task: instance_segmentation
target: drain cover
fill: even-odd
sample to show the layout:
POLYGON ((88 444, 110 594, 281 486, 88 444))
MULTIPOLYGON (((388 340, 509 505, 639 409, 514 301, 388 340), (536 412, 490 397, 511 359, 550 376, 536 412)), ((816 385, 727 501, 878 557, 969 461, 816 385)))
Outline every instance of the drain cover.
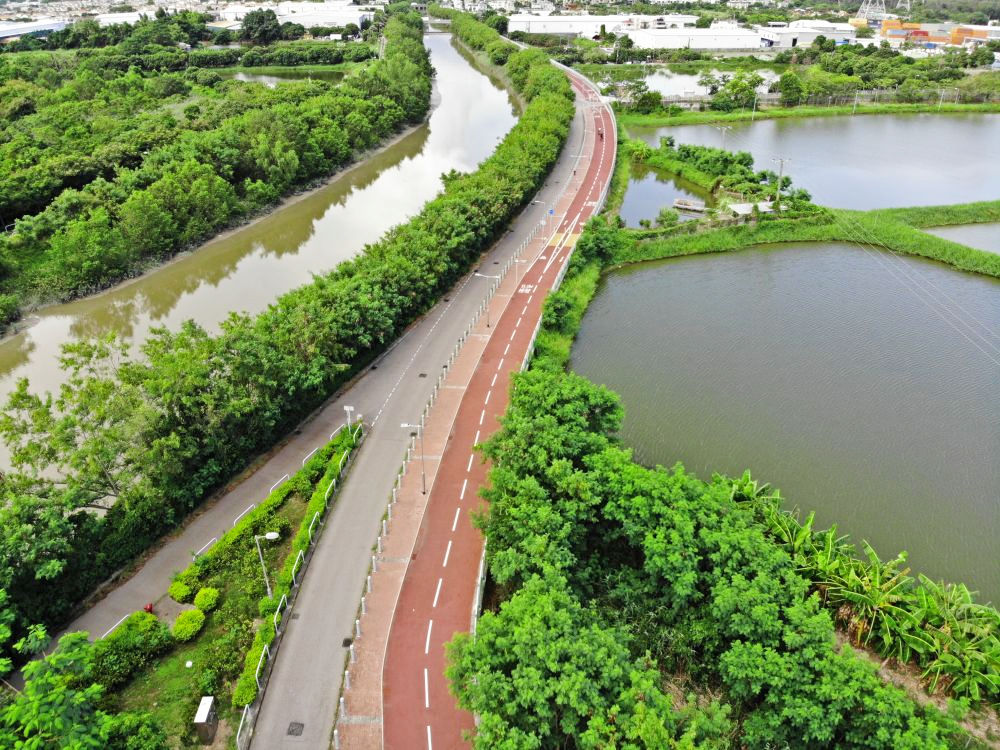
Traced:
POLYGON ((304 724, 300 722, 291 722, 288 727, 287 735, 292 736, 302 736, 304 728, 304 724))
POLYGON ((295 620, 299 619, 299 613, 293 613, 291 616, 292 621, 293 620, 295 620))
POLYGON ((422 373, 419 373, 418 377, 421 378, 425 378, 427 377, 427 373, 422 373))
POLYGON ((345 637, 342 642, 342 646, 343 648, 347 648, 351 646, 353 642, 353 638, 349 637, 345 637))

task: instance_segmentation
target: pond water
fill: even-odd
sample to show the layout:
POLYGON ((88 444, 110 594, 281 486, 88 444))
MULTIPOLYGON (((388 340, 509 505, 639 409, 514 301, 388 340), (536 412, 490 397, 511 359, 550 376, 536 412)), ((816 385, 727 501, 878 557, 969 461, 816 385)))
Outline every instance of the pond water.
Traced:
POLYGON ((778 169, 773 159, 783 156, 786 160, 785 173, 792 176, 795 186, 807 189, 815 201, 826 206, 864 210, 887 207, 936 205, 1000 199, 1000 114, 931 114, 801 118, 732 123, 726 133, 711 125, 664 127, 629 127, 629 135, 658 147, 660 137, 672 135, 677 142, 720 147, 725 137, 725 148, 752 152, 758 169, 778 169))
POLYGON ((35 324, 0 342, 0 399, 5 400, 17 377, 28 377, 34 391, 56 390, 64 377, 57 364, 63 343, 116 331, 137 347, 154 326, 177 328, 183 320, 193 319, 212 331, 232 312, 258 313, 283 293, 310 281, 312 277, 355 255, 391 227, 412 216, 442 189, 441 175, 451 170, 471 171, 494 150, 498 142, 516 122, 516 111, 508 92, 477 71, 450 42, 448 35, 429 35, 424 38, 436 70, 435 103, 429 122, 322 188, 255 223, 225 235, 159 269, 102 294, 71 303, 43 309, 24 322, 35 324))
MULTIPOLYGON (((703 202, 710 206, 715 204, 709 194, 698 186, 680 177, 666 173, 642 164, 631 165, 629 184, 619 213, 627 227, 639 227, 639 220, 648 219, 654 222, 659 211, 665 207, 671 207, 675 199, 680 198, 703 202)), ((680 213, 680 220, 684 222, 698 217, 694 214, 680 213)))
POLYGON ((981 592, 981 601, 1000 602, 1000 395, 1000 281, 955 271, 926 260, 878 255, 847 244, 817 243, 748 250, 739 253, 686 257, 632 266, 608 275, 589 308, 572 354, 572 369, 621 393, 626 413, 621 437, 644 465, 681 463, 705 479, 714 471, 735 475, 750 467, 755 478, 780 488, 788 505, 816 511, 818 528, 835 523, 857 543, 867 538, 884 559, 905 548, 913 568, 933 578, 964 582, 981 592), (915 278, 936 292, 934 302, 916 294, 915 278), (894 264, 897 275, 890 275, 883 264, 894 264))
POLYGON ((1000 223, 988 223, 985 224, 966 225, 932 228, 925 231, 942 238, 989 252, 1000 254, 1000 223))
POLYGON ((257 72, 251 72, 255 69, 226 69, 218 71, 222 77, 240 81, 261 83, 272 88, 283 82, 313 79, 331 82, 338 82, 343 79, 345 74, 343 70, 319 68, 314 67, 305 71, 294 68, 279 68, 270 67, 261 69, 257 72))
MULTIPOLYGON (((644 78, 650 90, 655 91, 665 96, 675 96, 680 97, 696 95, 700 96, 709 94, 708 88, 697 84, 702 73, 692 74, 675 72, 665 67, 644 78)), ((780 74, 768 69, 759 69, 752 71, 764 78, 764 83, 757 88, 760 93, 766 93, 771 83, 779 78, 780 74)), ((717 77, 724 76, 733 77, 734 71, 727 71, 711 70, 711 74, 717 77)))

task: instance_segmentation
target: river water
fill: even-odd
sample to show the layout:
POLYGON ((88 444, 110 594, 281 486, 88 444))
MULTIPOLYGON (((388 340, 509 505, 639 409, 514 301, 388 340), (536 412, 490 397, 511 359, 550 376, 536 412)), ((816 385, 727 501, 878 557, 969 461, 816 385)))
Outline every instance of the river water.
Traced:
POLYGON ((434 96, 436 105, 427 123, 382 152, 322 188, 255 223, 228 234, 144 276, 94 297, 44 309, 32 316, 36 324, 0 342, 0 398, 6 399, 16 378, 28 377, 34 391, 56 390, 63 378, 57 362, 63 343, 115 331, 137 346, 154 326, 177 328, 182 321, 191 318, 212 331, 232 312, 258 313, 283 293, 310 281, 313 275, 329 269, 358 253, 392 226, 407 220, 442 189, 441 175, 451 170, 471 171, 494 150, 498 142, 516 122, 516 110, 508 92, 477 71, 450 42, 450 36, 437 34, 424 37, 437 73, 434 96))
POLYGON ((817 203, 833 207, 866 210, 876 208, 949 204, 1000 199, 1000 114, 931 114, 798 118, 728 124, 725 133, 715 126, 629 127, 628 134, 658 147, 660 136, 673 136, 677 142, 726 148, 752 152, 757 169, 779 169, 773 158, 785 158, 785 174, 791 175, 795 186, 807 189, 817 203))
POLYGON ((644 465, 681 463, 705 479, 714 471, 735 475, 749 467, 756 478, 780 488, 788 505, 816 511, 818 528, 835 523, 857 543, 867 538, 883 558, 908 549, 913 569, 938 579, 962 581, 981 591, 981 600, 1000 602, 1000 332, 1000 281, 957 272, 923 259, 879 257, 847 244, 788 245, 719 255, 679 258, 633 266, 608 274, 587 312, 571 357, 574 370, 621 393, 626 413, 621 437, 644 465), (889 262, 936 291, 938 301, 982 333, 974 345, 882 265, 889 262))

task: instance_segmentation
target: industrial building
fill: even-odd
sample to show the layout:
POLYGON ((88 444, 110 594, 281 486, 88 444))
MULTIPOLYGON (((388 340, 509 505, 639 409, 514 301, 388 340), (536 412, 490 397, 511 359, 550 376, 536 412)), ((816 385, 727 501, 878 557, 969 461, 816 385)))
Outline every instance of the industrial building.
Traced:
POLYGON ((591 38, 599 35, 603 31, 618 34, 626 34, 632 38, 635 31, 693 27, 698 17, 693 15, 667 14, 659 16, 617 15, 600 16, 592 15, 536 15, 516 14, 509 17, 508 32, 542 33, 591 38))
POLYGON ((18 39, 23 36, 63 30, 70 22, 64 19, 42 18, 33 21, 15 22, 0 22, 0 43, 4 43, 18 39))
POLYGON ((761 47, 761 36, 759 31, 732 26, 704 29, 692 28, 648 29, 632 31, 628 34, 637 48, 646 49, 681 49, 685 48, 707 50, 755 50, 761 47))
POLYGON ((856 38, 856 28, 848 23, 835 23, 818 20, 802 20, 794 21, 789 24, 777 23, 772 23, 760 28, 761 45, 768 48, 785 49, 810 45, 820 36, 838 43, 853 43, 856 38))

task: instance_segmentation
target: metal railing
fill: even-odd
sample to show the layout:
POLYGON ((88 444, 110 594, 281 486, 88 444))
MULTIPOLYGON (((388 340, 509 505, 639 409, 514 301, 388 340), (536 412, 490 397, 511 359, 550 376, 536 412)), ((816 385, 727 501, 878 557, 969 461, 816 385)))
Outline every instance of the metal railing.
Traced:
MULTIPOLYGON (((288 611, 294 607, 306 571, 324 527, 323 518, 328 510, 331 496, 335 497, 342 485, 338 480, 348 471, 367 435, 359 418, 358 425, 351 434, 355 437, 355 444, 342 458, 338 467, 338 477, 332 478, 324 496, 324 509, 315 513, 309 527, 309 545, 307 549, 298 553, 292 568, 292 583, 288 592, 282 596, 272 618, 275 634, 270 646, 265 645, 255 673, 258 691, 255 701, 244 708, 236 735, 237 750, 247 750, 252 739, 253 732, 270 676, 285 632, 282 628, 286 620, 288 611), (318 529, 313 529, 318 522, 318 529)), ((285 481, 285 477, 277 483, 285 481)))

